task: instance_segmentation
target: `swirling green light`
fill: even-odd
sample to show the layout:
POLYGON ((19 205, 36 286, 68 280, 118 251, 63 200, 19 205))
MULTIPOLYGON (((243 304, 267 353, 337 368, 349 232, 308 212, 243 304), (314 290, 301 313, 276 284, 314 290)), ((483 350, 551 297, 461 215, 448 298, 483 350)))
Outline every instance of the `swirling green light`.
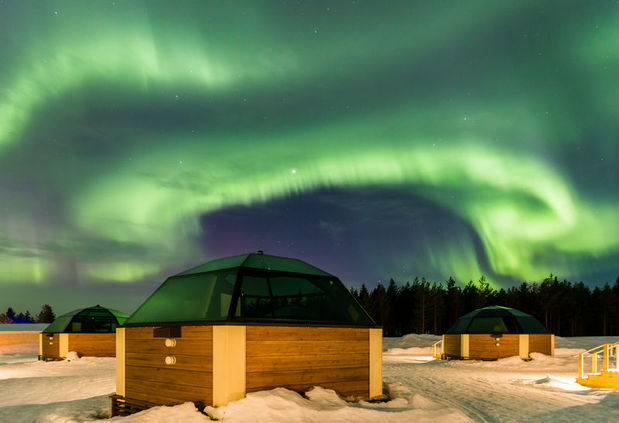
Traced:
MULTIPOLYGON (((616 175, 604 164, 617 157, 617 112, 619 105, 617 10, 580 6, 573 11, 561 9, 556 17, 540 18, 542 6, 518 2, 472 2, 433 7, 403 1, 390 10, 372 3, 338 5, 328 10, 321 5, 194 3, 179 7, 139 2, 111 4, 66 1, 44 5, 2 5, 0 60, 0 195, 11 198, 0 212, 0 282, 48 281, 70 262, 72 277, 88 282, 137 280, 178 264, 202 259, 193 241, 200 233, 199 216, 239 204, 252 205, 296 194, 310 195, 321 188, 403 187, 460 217, 473 228, 483 248, 489 269, 483 269, 468 237, 436 246, 428 238, 428 265, 465 281, 487 270, 499 281, 513 279, 539 280, 551 272, 568 275, 613 270, 608 260, 619 252, 619 208, 616 201, 616 175), (19 191, 25 186, 58 202, 53 218, 33 210, 48 206, 19 191), (96 148, 81 146, 92 132, 110 151, 100 157, 96 148), (57 149, 39 147, 48 138, 53 138, 57 149), (594 179, 599 167, 610 180, 594 179), (48 157, 55 150, 68 153, 48 157)), ((376 263, 387 275, 388 265, 376 263)))

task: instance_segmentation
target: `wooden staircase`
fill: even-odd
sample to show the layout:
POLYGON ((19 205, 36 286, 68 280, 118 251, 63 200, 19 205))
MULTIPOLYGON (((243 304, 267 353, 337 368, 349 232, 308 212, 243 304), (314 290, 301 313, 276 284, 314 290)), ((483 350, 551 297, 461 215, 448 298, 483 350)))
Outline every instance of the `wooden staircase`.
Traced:
POLYGON ((592 388, 607 388, 619 390, 619 342, 611 344, 603 344, 584 352, 578 354, 579 362, 577 382, 582 385, 592 388), (591 371, 585 374, 585 357, 591 357, 591 371), (601 363, 598 362, 601 358, 601 363))

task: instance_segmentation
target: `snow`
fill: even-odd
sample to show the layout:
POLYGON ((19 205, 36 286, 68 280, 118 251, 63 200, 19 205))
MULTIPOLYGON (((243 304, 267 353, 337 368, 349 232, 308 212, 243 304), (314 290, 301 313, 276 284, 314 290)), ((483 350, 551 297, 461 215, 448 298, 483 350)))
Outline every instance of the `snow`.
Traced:
POLYGON ((80 357, 77 352, 73 351, 68 351, 65 357, 65 358, 67 361, 71 361, 78 360, 80 357))
POLYGON ((431 335, 410 334, 399 338, 384 338, 383 343, 384 348, 383 357, 384 363, 410 362, 415 363, 425 362, 434 360, 433 355, 433 344, 441 339, 441 336, 431 335))
POLYGON ((330 390, 316 387, 302 395, 282 388, 248 394, 246 398, 231 403, 224 407, 207 407, 204 414, 198 412, 191 403, 170 407, 156 407, 128 417, 109 418, 110 396, 115 390, 115 358, 77 357, 74 353, 70 361, 40 362, 36 360, 37 344, 21 344, 0 352, 0 421, 53 423, 84 422, 207 422, 215 419, 228 423, 253 421, 258 422, 424 422, 437 421, 460 422, 542 422, 619 421, 619 393, 612 390, 589 389, 576 383, 577 359, 572 355, 606 342, 615 342, 619 339, 607 337, 556 338, 555 358, 533 353, 529 362, 512 357, 490 362, 433 360, 432 344, 441 338, 430 335, 408 335, 400 338, 385 338, 383 376, 391 399, 387 402, 347 402, 330 390))

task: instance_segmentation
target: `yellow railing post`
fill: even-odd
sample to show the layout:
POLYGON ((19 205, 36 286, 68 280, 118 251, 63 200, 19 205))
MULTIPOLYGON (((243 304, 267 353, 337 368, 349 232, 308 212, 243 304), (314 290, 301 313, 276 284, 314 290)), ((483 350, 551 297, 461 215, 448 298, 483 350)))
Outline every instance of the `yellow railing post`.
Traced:
POLYGON ((591 373, 597 373, 597 361, 598 355, 599 354, 596 353, 592 354, 592 366, 591 373))
POLYGON ((598 362, 599 354, 602 354, 602 362, 601 373, 615 370, 619 370, 619 342, 616 343, 608 344, 603 344, 578 354, 579 361, 578 364, 578 379, 582 381, 585 377, 584 363, 585 355, 591 355, 591 369, 589 375, 594 374, 598 374, 598 362), (613 353, 615 357, 614 366, 612 361, 613 353))
POLYGON ((609 357, 609 344, 604 344, 603 349, 603 356, 602 371, 608 371, 609 357))

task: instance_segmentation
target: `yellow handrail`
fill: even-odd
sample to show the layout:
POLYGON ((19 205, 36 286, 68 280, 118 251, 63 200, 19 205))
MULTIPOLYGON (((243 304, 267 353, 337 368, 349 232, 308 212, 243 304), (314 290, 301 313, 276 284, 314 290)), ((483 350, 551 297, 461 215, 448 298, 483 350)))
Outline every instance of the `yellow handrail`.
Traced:
POLYGON ((584 359, 586 355, 592 356, 591 371, 592 374, 598 373, 598 360, 600 352, 602 352, 602 371, 612 370, 610 367, 610 359, 613 355, 613 351, 614 349, 615 363, 615 370, 619 370, 619 342, 609 344, 603 344, 577 354, 579 358, 578 365, 578 379, 584 379, 584 359))
POLYGON ((598 349, 602 349, 605 345, 611 345, 616 346, 614 345, 619 345, 619 342, 615 342, 617 343, 609 344, 603 344, 599 345, 581 353, 575 354, 574 356, 580 355, 581 354, 590 353, 590 352, 598 349))
POLYGON ((438 358, 442 357, 443 353, 443 350, 442 339, 433 344, 433 356, 434 358, 438 358), (440 354, 437 355, 437 352, 438 344, 440 344, 440 354))

